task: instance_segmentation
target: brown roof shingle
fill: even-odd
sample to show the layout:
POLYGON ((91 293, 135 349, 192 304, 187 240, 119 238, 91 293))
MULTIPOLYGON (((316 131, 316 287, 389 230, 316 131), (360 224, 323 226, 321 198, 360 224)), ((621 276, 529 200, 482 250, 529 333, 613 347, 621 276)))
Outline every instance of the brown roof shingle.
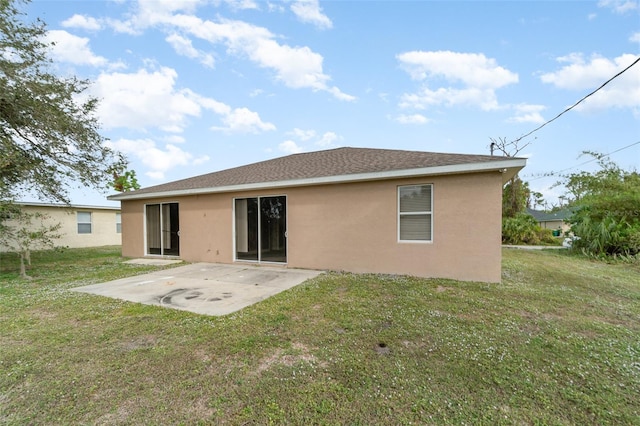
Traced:
POLYGON ((137 195, 241 185, 317 178, 358 174, 375 173, 443 166, 512 160, 512 158, 498 156, 455 154, 397 150, 343 147, 335 149, 296 154, 255 163, 158 185, 127 193, 127 195, 137 195))

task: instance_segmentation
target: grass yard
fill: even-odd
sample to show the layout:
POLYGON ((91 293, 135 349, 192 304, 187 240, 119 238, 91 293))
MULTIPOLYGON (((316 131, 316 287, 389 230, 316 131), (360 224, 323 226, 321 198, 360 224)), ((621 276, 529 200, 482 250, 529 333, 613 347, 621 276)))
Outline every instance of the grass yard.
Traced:
POLYGON ((17 258, 0 254, 0 424, 386 424, 640 424, 640 269, 639 265, 607 264, 568 256, 557 251, 504 251, 502 284, 489 284, 375 275, 329 273, 230 316, 216 318, 67 291, 72 287, 110 280, 156 268, 123 264, 116 247, 34 253, 29 282, 17 279, 17 258))

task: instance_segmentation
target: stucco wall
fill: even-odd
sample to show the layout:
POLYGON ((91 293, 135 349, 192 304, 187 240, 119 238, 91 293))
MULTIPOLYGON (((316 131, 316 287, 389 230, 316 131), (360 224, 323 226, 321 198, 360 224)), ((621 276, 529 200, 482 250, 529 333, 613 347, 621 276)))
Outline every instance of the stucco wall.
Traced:
POLYGON ((144 256, 144 205, 148 203, 167 202, 178 202, 180 207, 180 257, 188 261, 233 263, 233 197, 243 197, 287 195, 288 267, 341 270, 356 272, 392 273, 492 282, 500 282, 501 266, 501 210, 502 178, 499 172, 470 174, 280 189, 272 191, 258 191, 191 196, 168 199, 122 201, 123 255, 133 257, 144 256), (433 184, 433 243, 397 242, 397 186, 409 184, 433 184))
MULTIPOLYGON (((49 224, 61 223, 63 227, 58 231, 63 237, 53 242, 57 246, 65 246, 74 248, 85 247, 93 247, 109 245, 120 245, 122 240, 121 234, 116 232, 116 213, 118 210, 49 206, 32 206, 26 205, 21 208, 27 212, 33 213, 38 212, 45 214, 48 218, 46 220, 49 224), (78 234, 77 219, 76 211, 90 212, 92 225, 91 234, 78 234)), ((36 224, 38 219, 34 219, 36 224)))

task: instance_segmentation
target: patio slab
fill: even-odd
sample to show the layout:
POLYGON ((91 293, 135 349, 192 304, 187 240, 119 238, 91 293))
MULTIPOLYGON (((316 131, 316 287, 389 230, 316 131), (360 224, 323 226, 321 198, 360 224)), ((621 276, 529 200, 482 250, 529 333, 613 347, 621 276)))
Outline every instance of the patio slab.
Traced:
POLYGON ((189 311, 206 315, 220 316, 230 314, 297 285, 322 273, 320 271, 261 266, 197 263, 163 270, 103 283, 85 286, 71 289, 75 291, 115 298, 135 302, 189 311))

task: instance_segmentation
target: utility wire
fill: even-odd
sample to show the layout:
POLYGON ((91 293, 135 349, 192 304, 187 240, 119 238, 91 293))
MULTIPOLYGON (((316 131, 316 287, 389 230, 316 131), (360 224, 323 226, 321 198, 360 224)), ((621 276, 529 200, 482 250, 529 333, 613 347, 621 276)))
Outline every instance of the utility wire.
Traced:
POLYGON ((543 176, 539 176, 529 180, 530 181, 537 180, 546 177, 552 176, 556 176, 566 171, 585 165, 598 160, 599 158, 603 158, 611 156, 611 155, 634 146, 640 144, 640 140, 631 144, 613 151, 609 153, 605 154, 598 158, 594 158, 579 164, 566 168, 556 172, 552 172, 543 176))
POLYGON ((599 91, 616 78, 618 77, 635 65, 640 61, 640 56, 635 61, 612 77, 592 92, 588 94, 571 106, 567 108, 563 111, 553 118, 544 123, 538 127, 514 140, 513 143, 516 143, 525 138, 538 131, 544 127, 557 119, 563 115, 577 106, 588 98, 593 95, 599 91))

